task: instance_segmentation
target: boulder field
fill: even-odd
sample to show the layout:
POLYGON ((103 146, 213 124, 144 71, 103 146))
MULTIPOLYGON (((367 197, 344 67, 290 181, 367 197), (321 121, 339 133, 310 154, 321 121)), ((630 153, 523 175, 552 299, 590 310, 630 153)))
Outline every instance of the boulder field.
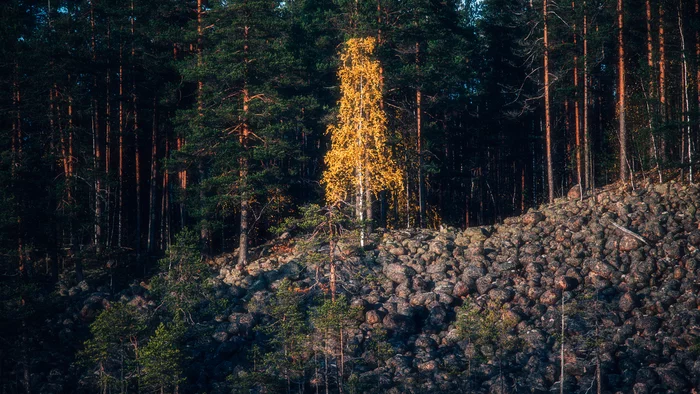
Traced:
MULTIPOLYGON (((438 230, 416 229, 378 230, 369 236, 367 248, 340 243, 335 253, 338 262, 339 290, 357 310, 347 334, 347 360, 363 360, 352 365, 362 391, 397 393, 415 392, 534 393, 558 392, 563 383, 565 393, 690 393, 700 389, 700 239, 699 220, 700 188, 692 185, 666 182, 635 189, 612 186, 580 199, 564 198, 498 224, 461 230, 450 228, 438 230), (481 331, 470 333, 459 327, 458 319, 469 310, 481 331), (373 334, 381 330, 385 356, 378 358, 373 334)), ((241 372, 249 362, 248 351, 256 341, 264 340, 256 327, 270 321, 265 308, 282 279, 288 278, 294 287, 320 292, 316 268, 323 284, 327 282, 328 264, 310 262, 301 236, 286 236, 254 250, 255 256, 247 266, 236 265, 235 254, 221 255, 207 261, 217 274, 214 280, 217 296, 230 300, 227 312, 204 324, 210 327, 211 334, 201 341, 187 365, 188 384, 200 391, 227 393, 226 378, 241 372)), ((86 289, 64 289, 84 296, 84 305, 60 317, 67 332, 60 335, 69 342, 73 322, 87 321, 109 301, 104 294, 86 289)), ((149 297, 148 285, 141 282, 113 297, 147 310, 158 307, 149 297)), ((329 245, 320 245, 315 252, 328 253, 329 245)))
MULTIPOLYGON (((609 187, 583 199, 561 199, 500 224, 466 229, 376 231, 364 252, 340 246, 338 255, 343 293, 363 312, 351 334, 355 357, 363 357, 364 344, 373 329, 385 328, 393 356, 360 373, 360 380, 374 380, 383 392, 549 392, 560 388, 562 353, 564 362, 564 392, 597 392, 599 375, 602 392, 689 392, 700 387, 700 314, 698 297, 700 270, 700 232, 698 228, 700 193, 698 186, 670 183, 635 189, 609 187), (467 302, 482 314, 497 305, 512 324, 503 334, 513 340, 477 344, 459 333, 456 323, 460 307, 467 302)), ((283 253, 268 251, 247 267, 234 266, 235 256, 222 256, 212 261, 233 296, 244 306, 252 299, 265 299, 281 278, 288 277, 299 287, 310 287, 315 281, 313 273, 304 263, 304 255, 291 246, 283 253)), ((253 339, 250 328, 261 317, 243 308, 229 317, 226 333, 217 334, 223 348, 230 340, 243 345, 253 339)))

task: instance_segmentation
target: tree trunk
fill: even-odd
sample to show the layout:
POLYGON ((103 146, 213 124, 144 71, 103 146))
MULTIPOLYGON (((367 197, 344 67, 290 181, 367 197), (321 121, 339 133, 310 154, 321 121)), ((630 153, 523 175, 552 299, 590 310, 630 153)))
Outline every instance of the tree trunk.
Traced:
POLYGON ((134 0, 131 0, 131 56, 132 66, 131 70, 132 74, 132 102, 134 117, 134 124, 135 168, 135 180, 136 186, 135 190, 136 196, 135 202, 136 206, 136 256, 139 260, 141 253, 142 229, 141 194, 141 177, 140 154, 140 149, 138 113, 136 84, 135 65, 136 60, 135 55, 135 29, 134 0))
MULTIPOLYGON (((696 85, 697 102, 696 103, 696 114, 700 111, 700 30, 698 30, 695 35, 696 47, 696 85)), ((700 20, 700 0, 695 0, 695 20, 700 20)), ((697 115, 696 116, 696 122, 698 120, 697 115)), ((696 142, 697 140, 697 133, 696 135, 696 142)))
MULTIPOLYGON (((68 174, 67 178, 68 202, 72 205, 74 202, 72 194, 74 170, 74 151, 73 130, 74 126, 73 119, 73 108, 72 95, 68 94, 68 152, 67 162, 68 174)), ((76 237, 75 227, 77 226, 75 223, 75 214, 70 211, 69 218, 70 234, 71 256, 74 259, 76 279, 80 283, 84 278, 81 258, 76 258, 75 255, 78 245, 78 241, 76 237)), ((69 74, 68 79, 68 84, 71 85, 71 77, 69 74)))
POLYGON ((15 72, 13 84, 12 100, 15 114, 12 124, 12 145, 11 150, 12 154, 11 163, 11 185, 16 198, 15 205, 17 220, 17 241, 18 269, 21 277, 25 277, 29 276, 29 268, 25 259, 24 248, 22 214, 22 197, 18 195, 19 188, 16 183, 18 177, 17 172, 21 169, 22 155, 22 126, 21 103, 21 96, 19 80, 19 65, 17 60, 15 60, 15 72))
MULTIPOLYGON (((107 57, 106 90, 105 101, 106 107, 105 118, 105 175, 107 180, 110 181, 111 161, 111 116, 110 93, 111 75, 110 58, 109 54, 107 57)), ((107 246, 111 246, 113 238, 113 220, 111 209, 111 187, 108 182, 106 191, 106 199, 105 208, 108 226, 107 233, 107 246)), ((108 53, 111 53, 111 43, 110 39, 111 33, 111 27, 110 20, 108 17, 107 22, 107 39, 108 53)))
POLYGON ((249 26, 244 26, 244 64, 245 70, 243 94, 243 126, 240 141, 241 147, 244 153, 240 159, 240 183, 241 213, 240 224, 239 247, 238 263, 242 265, 247 265, 247 260, 249 223, 249 212, 250 208, 249 204, 248 187, 248 172, 249 170, 247 157, 245 156, 247 147, 249 133, 250 133, 248 121, 250 95, 247 87, 248 49, 249 26))
POLYGON ((124 93, 123 85, 124 81, 123 74, 124 69, 123 64, 123 42, 121 42, 119 48, 119 106, 118 119, 119 131, 118 144, 119 156, 118 161, 119 165, 118 170, 118 223, 117 244, 120 249, 123 245, 124 207, 124 200, 123 196, 124 188, 124 99, 123 101, 124 93))
MULTIPOLYGON (((93 79, 92 106, 93 156, 93 166, 95 175, 94 184, 95 189, 94 202, 94 210, 95 218, 93 242, 97 253, 101 253, 102 241, 102 210, 103 205, 101 193, 102 186, 101 177, 102 179, 101 168, 101 146, 99 109, 97 98, 98 85, 97 78, 97 74, 95 74, 93 79)), ((94 0, 90 0, 90 7, 91 43, 92 61, 94 65, 97 62, 94 8, 94 0)))
MULTIPOLYGON (((667 121, 667 112, 666 77, 666 57, 665 42, 664 19, 664 13, 663 2, 659 2, 659 81, 659 91, 660 109, 661 121, 664 125, 667 121)), ((662 165, 664 165, 666 161, 666 137, 662 135, 660 139, 660 152, 662 165)))
POLYGON ((584 91, 583 98, 583 139, 585 162, 585 179, 584 179, 587 191, 591 188, 593 173, 591 154, 591 148, 589 128, 589 85, 590 87, 588 68, 588 29, 587 4, 584 0, 583 33, 583 87, 584 91))
POLYGON ((545 110, 545 135, 547 168, 548 196, 550 204, 554 201, 554 182, 552 156, 551 128, 550 99, 549 62, 549 49, 548 26, 548 0, 544 0, 543 5, 544 35, 544 88, 545 110))
POLYGON ((683 29, 683 20, 682 16, 683 6, 683 1, 681 0, 680 1, 678 12, 678 25, 680 34, 681 42, 682 67, 683 81, 683 102, 685 117, 685 136, 686 138, 688 166, 688 179, 691 184, 694 182, 693 165, 693 149, 690 119, 690 105, 689 92, 688 69, 686 53, 685 35, 683 29))
MULTIPOLYGON (((197 65, 200 70, 203 66, 203 40, 202 21, 203 13, 202 0, 197 0, 197 65)), ((200 239, 204 253, 209 255, 210 251, 210 237, 208 225, 205 212, 201 218, 200 239)), ((204 117, 203 110, 204 106, 203 99, 203 82, 201 78, 197 81, 197 93, 198 125, 201 129, 204 117)), ((204 188, 202 186, 205 176, 204 164, 201 157, 198 166, 200 187, 199 190, 200 205, 204 207, 205 199, 204 188)))
MULTIPOLYGON (((149 201, 149 214, 148 233, 147 250, 149 254, 153 254, 155 250, 156 220, 156 201, 157 163, 157 132, 158 128, 157 119, 157 97, 154 95, 153 102, 152 134, 151 147, 150 180, 149 201)), ((163 192, 165 194, 165 188, 163 192)))
POLYGON ((563 291, 562 289, 561 310, 561 334, 560 357, 560 394, 564 394, 565 372, 565 360, 564 356, 565 340, 565 321, 564 300, 563 291))
MULTIPOLYGON (((576 172, 577 180, 580 190, 584 189, 582 183, 583 181, 582 168, 583 164, 582 160, 581 129, 579 89, 578 53, 577 43, 576 24, 574 24, 574 38, 573 36, 575 56, 574 57, 574 82, 575 96, 574 101, 575 135, 576 157, 576 172)), ((572 4, 572 9, 575 9, 575 0, 572 4)))
MULTIPOLYGON (((426 208, 425 199, 425 191, 423 167, 422 136, 422 123, 421 119, 422 113, 422 93, 420 87, 416 91, 416 116, 417 138, 418 170, 418 188, 419 210, 419 227, 425 227, 425 212, 426 208)), ((417 41, 415 44, 416 56, 416 69, 418 75, 420 72, 420 45, 417 41)))
MULTIPOLYGON (((184 229, 186 226, 186 218, 185 205, 184 201, 186 197, 187 189, 187 172, 184 168, 178 171, 178 177, 179 185, 181 193, 179 206, 180 220, 180 229, 184 229)), ((183 136, 178 136, 176 140, 176 150, 181 151, 185 143, 183 136)))
MULTIPOLYGON (((160 240, 161 250, 167 250, 170 244, 171 213, 170 206, 170 200, 171 188, 168 171, 164 169, 163 174, 162 192, 161 201, 161 229, 160 240)), ((165 145, 164 158, 169 160, 170 148, 170 142, 166 133, 165 138, 165 145)))
POLYGON ((625 119, 626 104, 625 81, 625 54, 623 38, 623 21, 624 17, 623 10, 623 0, 618 0, 617 4, 618 20, 618 53, 619 57, 618 70, 619 79, 618 84, 619 106, 618 110, 619 114, 619 141, 620 145, 619 152, 619 163, 620 167, 619 177, 622 182, 627 182, 630 177, 628 157, 627 156, 627 133, 625 119))
POLYGON ((646 18, 647 40, 647 62, 649 70, 649 92, 647 102, 647 110, 649 117, 649 122, 651 140, 652 144, 651 151, 655 161, 655 166, 658 173, 660 183, 664 182, 659 159, 659 154, 656 139, 655 119, 657 114, 655 73, 653 47, 652 30, 652 24, 651 4, 650 0, 646 0, 646 18), (651 106, 648 102, 651 101, 651 106))

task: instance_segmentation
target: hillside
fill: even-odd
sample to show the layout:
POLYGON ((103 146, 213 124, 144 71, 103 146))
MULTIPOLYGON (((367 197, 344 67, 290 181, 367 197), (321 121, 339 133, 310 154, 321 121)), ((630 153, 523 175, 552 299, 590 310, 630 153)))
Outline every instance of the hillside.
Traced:
MULTIPOLYGON (((458 231, 402 230, 376 233, 376 246, 365 251, 363 258, 353 255, 343 257, 346 279, 343 287, 355 305, 361 306, 365 315, 352 335, 360 342, 355 356, 362 356, 362 344, 374 327, 386 328, 395 354, 382 366, 360 373, 360 380, 377 379, 382 390, 463 391, 466 379, 474 391, 547 392, 558 387, 560 371, 561 305, 563 296, 565 314, 564 349, 565 392, 585 392, 595 386, 596 363, 600 364, 603 390, 641 393, 662 391, 683 392, 700 385, 698 285, 700 234, 696 209, 700 196, 697 186, 664 184, 633 191, 610 188, 583 200, 562 200, 519 217, 507 219, 504 224, 458 231), (457 339, 456 308, 466 301, 484 308, 491 302, 502 306, 516 326, 508 332, 518 344, 503 350, 503 357, 495 357, 494 345, 475 347, 457 339), (474 363, 470 378, 464 379, 469 357, 483 360, 474 363)), ((311 286, 312 280, 298 264, 304 257, 291 253, 264 256, 242 272, 219 259, 221 277, 242 295, 242 300, 263 296, 264 284, 274 283, 281 270, 303 286, 311 286)))
MULTIPOLYGON (((563 338, 564 392, 596 392, 598 370, 602 392, 687 392, 700 386, 700 316, 698 293, 700 232, 698 225, 699 187, 670 183, 635 190, 608 188, 582 200, 562 199, 499 225, 466 229, 376 231, 364 251, 348 243, 338 246, 339 290, 353 307, 344 331, 344 389, 359 392, 558 392, 563 338), (562 301, 564 314, 564 330, 562 335, 562 301)), ((255 329, 275 324, 271 305, 283 279, 288 278, 305 317, 326 291, 328 266, 318 266, 321 277, 318 284, 310 250, 301 237, 285 237, 255 250, 259 257, 246 267, 235 266, 235 255, 222 255, 208 262, 219 272, 214 281, 217 297, 228 300, 227 312, 197 324, 205 336, 188 341, 191 354, 185 370, 187 392, 235 392, 254 371, 253 345, 270 348, 271 332, 255 329)), ((90 322, 97 312, 119 299, 152 314, 158 307, 145 282, 113 296, 76 287, 63 291, 73 304, 58 317, 60 339, 80 349, 75 332, 90 322)), ((312 392, 325 389, 308 365, 291 390, 312 392)), ((44 383, 42 392, 71 391, 80 373, 74 365, 60 383, 44 383)), ((314 333, 308 333, 303 354, 311 361, 314 333)), ((327 253, 328 245, 320 245, 320 253, 327 253)), ((62 374, 53 372, 45 380, 62 374)))

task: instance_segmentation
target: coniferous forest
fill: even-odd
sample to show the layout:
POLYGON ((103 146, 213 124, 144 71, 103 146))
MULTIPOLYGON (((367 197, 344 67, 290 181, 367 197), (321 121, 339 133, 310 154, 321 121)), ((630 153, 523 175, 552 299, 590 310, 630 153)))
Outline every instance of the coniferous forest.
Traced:
MULTIPOLYGON (((499 224, 545 204, 568 198, 580 201, 614 182, 634 190, 671 181, 692 184, 696 178, 700 132, 700 0, 178 0, 5 0, 0 9, 0 393, 48 392, 51 367, 35 355, 63 340, 67 376, 56 392, 195 392, 245 387, 248 392, 328 392, 350 391, 351 370, 327 370, 343 348, 343 330, 355 312, 342 264, 334 261, 334 250, 355 240, 361 250, 378 244, 375 232, 409 229, 455 230, 499 224), (243 272, 272 241, 276 254, 291 246, 283 242, 302 235, 321 252, 309 254, 315 282, 305 290, 333 296, 308 311, 292 301, 300 291, 286 281, 257 313, 264 345, 284 349, 284 364, 271 367, 270 354, 256 347, 242 356, 251 365, 243 382, 232 366, 218 386, 200 382, 181 365, 200 356, 190 349, 205 330, 198 323, 235 309, 203 275, 223 255, 243 272), (43 325, 64 325, 52 310, 63 310, 89 289, 104 295, 100 311, 83 311, 68 339, 44 332, 43 325), (338 351, 311 353, 298 343, 316 332, 340 332, 338 351), (117 295, 142 284, 155 304, 146 315, 117 295), (284 371, 281 388, 261 388, 265 368, 284 371), (300 361, 318 360, 315 373, 300 361)), ((375 352, 391 352, 377 339, 375 352)))

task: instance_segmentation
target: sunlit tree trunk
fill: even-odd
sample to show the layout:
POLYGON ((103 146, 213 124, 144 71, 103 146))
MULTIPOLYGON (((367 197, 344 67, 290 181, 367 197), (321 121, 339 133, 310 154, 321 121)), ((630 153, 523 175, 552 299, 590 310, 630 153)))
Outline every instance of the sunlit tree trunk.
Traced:
MULTIPOLYGON (((700 29, 696 31, 695 39, 696 51, 695 50, 696 58, 696 90, 697 98, 696 107, 696 111, 700 112, 700 29)), ((700 20, 700 0, 695 0, 695 19, 696 21, 700 20)), ((699 123, 698 127, 700 127, 700 119, 695 119, 699 123)), ((696 135, 696 142, 697 140, 697 133, 696 135)), ((700 116, 699 114, 695 116, 700 116)))
POLYGON ((690 183, 694 183, 693 164, 693 145, 690 120, 690 104, 689 93, 688 68, 686 50, 685 35, 683 29, 683 20, 682 16, 683 6, 683 1, 680 0, 678 11, 678 26, 680 34, 681 42, 682 69, 683 87, 683 100, 685 128, 686 145, 688 164, 688 179, 690 183))
MULTIPOLYGON (((658 33, 659 41, 659 95, 661 120, 664 125, 668 121, 666 79, 666 53, 665 42, 664 19, 664 11, 663 2, 659 2, 659 29, 658 33)), ((660 150, 662 165, 666 162, 666 137, 662 135, 660 139, 660 150)))
POLYGON ((626 113, 625 71, 625 53, 623 37, 623 22, 624 16, 623 11, 623 0, 618 0, 617 4, 618 22, 618 54, 619 58, 618 67, 618 99, 619 105, 618 109, 619 117, 619 142, 620 146, 619 155, 619 177, 622 182, 627 182, 630 176, 629 165, 627 154, 627 138, 626 121, 625 117, 626 113))
POLYGON ((655 120, 657 113, 657 106, 656 101, 657 97, 655 79, 656 81, 653 49, 652 26, 652 10, 650 0, 646 0, 646 18, 647 40, 647 61, 650 75, 649 76, 649 91, 647 101, 647 110, 649 117, 649 121, 650 135, 652 144, 651 149, 651 153, 654 157, 656 169, 658 173, 660 183, 664 182, 660 164, 658 148, 656 139, 655 120))
POLYGON ((544 89, 545 111, 545 133, 546 155, 547 167, 548 197, 550 203, 554 201, 554 181, 552 157, 551 126, 550 88, 549 65, 549 50, 548 25, 548 0, 544 0, 543 4, 544 36, 544 89))
MULTIPOLYGON (((417 138, 418 170, 419 223, 419 227, 425 227, 425 211, 426 207, 425 202, 425 192, 423 162, 422 139, 422 93, 419 86, 416 91, 416 116, 417 138)), ((420 75, 420 45, 417 41, 415 44, 416 56, 416 65, 417 75, 420 75)))
POLYGON ((589 79, 588 56, 588 12, 586 0, 584 1, 583 32, 583 87, 584 91, 583 98, 583 139, 585 162, 585 184, 587 191, 591 188, 593 172, 591 153, 591 147, 589 127, 589 89, 590 83, 589 79))
MULTIPOLYGON (((581 134, 580 104, 579 93, 578 47, 577 46, 578 40, 576 30, 576 24, 574 24, 574 38, 573 36, 575 56, 574 57, 574 87, 575 91, 574 106, 575 130, 576 161, 576 168, 577 182, 579 185, 580 190, 584 189, 582 183, 583 181, 582 168, 583 164, 582 157, 581 134)), ((572 4, 572 9, 575 9, 575 0, 572 4)))

